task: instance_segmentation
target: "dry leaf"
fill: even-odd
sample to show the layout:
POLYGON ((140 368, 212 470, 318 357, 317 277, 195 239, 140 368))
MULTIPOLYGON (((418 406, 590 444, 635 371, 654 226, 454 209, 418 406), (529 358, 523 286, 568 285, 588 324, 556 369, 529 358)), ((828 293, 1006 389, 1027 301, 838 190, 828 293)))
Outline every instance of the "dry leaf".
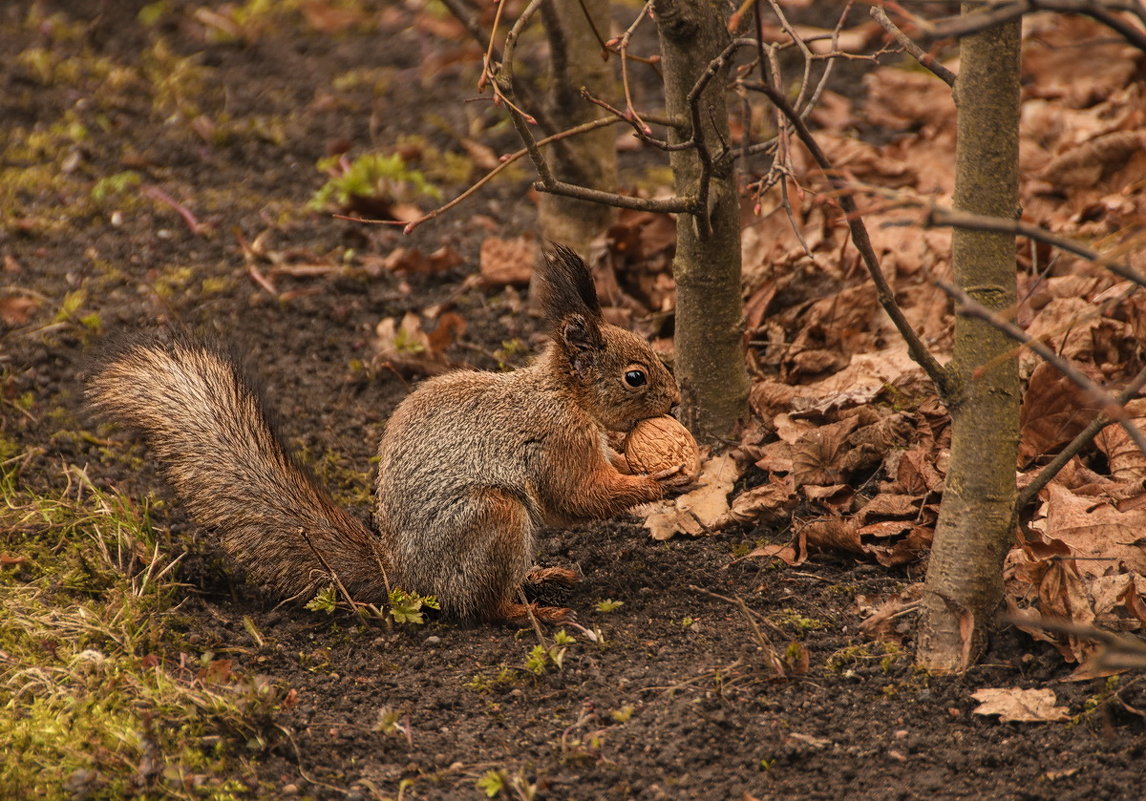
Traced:
POLYGON ((710 457, 702 465, 698 488, 669 501, 654 505, 655 511, 647 515, 644 526, 655 540, 666 540, 680 532, 694 536, 714 533, 720 525, 726 522, 729 509, 728 497, 739 474, 735 459, 728 455, 710 457))
POLYGON ((408 312, 400 321, 396 318, 383 318, 375 328, 375 337, 371 343, 375 352, 373 366, 391 369, 402 375, 438 375, 456 366, 443 353, 465 329, 465 321, 455 313, 445 313, 438 319, 436 328, 429 333, 423 330, 423 321, 416 313, 408 312))
POLYGON ((1100 410, 1088 393, 1050 364, 1042 362, 1032 373, 1022 403, 1020 414, 1020 435, 1019 456, 1020 464, 1029 464, 1040 455, 1057 451, 1084 428, 1100 410))
POLYGON ((499 288, 507 285, 522 286, 528 285, 538 253, 538 246, 532 237, 524 236, 511 239, 488 237, 482 243, 480 251, 480 273, 482 286, 489 288, 499 288))
POLYGON ((31 316, 40 306, 40 300, 26 295, 14 295, 0 298, 0 321, 9 326, 13 327, 23 325, 28 322, 31 316))
POLYGON ((998 715, 1001 722, 1052 722, 1070 719, 1067 708, 1055 705, 1057 700, 1054 691, 1048 688, 1038 689, 1004 688, 985 688, 972 693, 972 697, 981 703, 971 713, 985 716, 998 715))

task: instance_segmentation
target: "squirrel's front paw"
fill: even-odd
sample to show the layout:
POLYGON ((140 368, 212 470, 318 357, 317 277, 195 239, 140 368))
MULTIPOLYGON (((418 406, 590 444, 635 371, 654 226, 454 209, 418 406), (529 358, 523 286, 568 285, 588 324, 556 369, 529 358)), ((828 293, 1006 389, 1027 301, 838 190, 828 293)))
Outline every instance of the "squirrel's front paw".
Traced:
POLYGON ((666 497, 674 497, 697 489, 700 485, 697 481, 697 477, 689 474, 685 465, 682 464, 649 474, 648 477, 657 481, 663 489, 666 497))

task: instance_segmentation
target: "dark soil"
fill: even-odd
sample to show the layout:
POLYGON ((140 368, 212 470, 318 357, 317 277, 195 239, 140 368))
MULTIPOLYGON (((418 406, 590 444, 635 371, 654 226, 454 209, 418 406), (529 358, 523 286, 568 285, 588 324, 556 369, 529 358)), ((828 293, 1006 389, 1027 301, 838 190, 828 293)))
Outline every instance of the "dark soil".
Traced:
MULTIPOLYGON (((1122 704, 1146 705, 1135 684, 1113 698, 1103 684, 1056 683, 1070 672, 1057 655, 1013 631, 1002 632, 982 665, 960 678, 936 678, 912 669, 909 638, 900 649, 861 638, 856 597, 893 594, 919 575, 826 558, 793 570, 735 557, 767 530, 655 544, 632 520, 548 532, 537 561, 578 567, 586 579, 563 599, 605 642, 578 640, 567 648, 563 668, 536 675, 523 667, 537 635, 503 626, 433 623, 389 629, 290 607, 273 608, 229 570, 210 541, 171 501, 156 508, 156 523, 170 530, 170 549, 192 552, 183 569, 187 642, 234 658, 237 670, 264 674, 298 693, 276 716, 283 733, 237 775, 263 797, 452 799, 482 797, 474 782, 491 769, 536 785, 538 798, 1140 799, 1144 722, 1122 704), (1068 724, 1006 724, 971 714, 975 688, 1050 684, 1074 717, 1068 724), (760 642, 763 635, 796 663, 806 648, 808 672, 777 681, 760 642), (383 708, 400 713, 399 730, 376 729, 383 708), (257 646, 242 623, 247 615, 266 640, 257 646), (770 627, 741 612, 736 597, 771 622, 770 627), (607 613, 594 610, 606 598, 624 603, 607 613)), ((366 514, 373 451, 384 422, 407 388, 389 371, 363 369, 378 320, 449 300, 470 325, 454 358, 488 369, 501 342, 536 332, 512 290, 487 293, 462 283, 475 271, 481 239, 530 231, 535 215, 524 181, 499 183, 404 241, 393 228, 358 225, 304 210, 323 178, 313 165, 328 152, 386 150, 402 135, 418 134, 424 146, 462 154, 460 138, 476 127, 499 153, 517 148, 496 108, 463 102, 475 93, 475 49, 412 28, 419 4, 369 3, 368 23, 340 33, 320 33, 292 12, 238 42, 209 42, 190 2, 171 2, 155 26, 139 22, 140 1, 8 3, 0 13, 2 125, 44 134, 36 147, 5 136, 1 285, 32 290, 45 300, 27 320, 0 327, 0 388, 7 399, 35 396, 30 416, 4 405, 3 431, 29 449, 23 479, 42 488, 58 483, 61 464, 86 464, 94 481, 133 496, 170 498, 139 446, 121 432, 95 427, 82 411, 82 375, 104 339, 163 322, 190 327, 234 344, 265 383, 287 439, 344 500, 366 514), (242 247, 266 231, 265 245, 291 263, 346 264, 346 269, 310 277, 273 276, 278 299, 250 279, 242 247), (429 251, 448 245, 464 263, 441 276, 403 278, 364 266, 400 245, 429 251), (173 208, 132 188, 97 202, 90 195, 98 180, 131 170, 192 212, 202 227, 197 233, 173 208), (46 53, 48 73, 17 55, 36 45, 46 53), (378 81, 336 82, 336 77, 366 68, 378 81), (66 295, 83 291, 79 310, 61 313, 66 295), (154 47, 161 37, 172 53, 159 64, 154 47), (119 81, 106 64, 137 70, 119 81), (83 137, 67 133, 74 122, 88 129, 83 137)))

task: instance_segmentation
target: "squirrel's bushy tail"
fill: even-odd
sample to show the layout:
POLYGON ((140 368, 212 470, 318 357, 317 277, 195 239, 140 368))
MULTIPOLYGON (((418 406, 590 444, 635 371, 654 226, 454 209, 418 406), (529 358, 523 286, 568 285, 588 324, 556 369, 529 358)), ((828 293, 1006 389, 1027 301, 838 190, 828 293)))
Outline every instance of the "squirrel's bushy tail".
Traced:
POLYGON ((240 562, 254 580, 284 597, 308 599, 311 592, 329 582, 328 566, 356 600, 376 603, 385 600, 384 564, 377 537, 366 525, 342 509, 289 454, 269 422, 259 394, 231 359, 200 343, 178 340, 132 344, 107 360, 90 381, 87 395, 95 407, 113 419, 140 428, 183 503, 197 522, 220 533, 224 548, 240 562))

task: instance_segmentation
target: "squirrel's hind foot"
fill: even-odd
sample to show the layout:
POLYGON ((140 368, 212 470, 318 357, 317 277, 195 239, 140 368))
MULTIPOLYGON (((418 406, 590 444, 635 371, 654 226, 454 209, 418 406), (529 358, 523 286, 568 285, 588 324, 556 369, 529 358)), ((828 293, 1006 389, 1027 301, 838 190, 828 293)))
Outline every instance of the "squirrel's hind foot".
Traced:
POLYGON ((575 621, 575 612, 570 608, 547 606, 539 606, 532 603, 527 606, 519 603, 505 602, 496 611, 494 619, 500 622, 519 625, 526 625, 530 624, 531 612, 533 618, 540 622, 551 624, 557 624, 575 621))
POLYGON ((557 584, 563 587, 573 587, 583 579, 581 575, 569 569, 558 567, 546 567, 534 566, 527 575, 525 581, 530 584, 538 585, 551 584, 557 584))

